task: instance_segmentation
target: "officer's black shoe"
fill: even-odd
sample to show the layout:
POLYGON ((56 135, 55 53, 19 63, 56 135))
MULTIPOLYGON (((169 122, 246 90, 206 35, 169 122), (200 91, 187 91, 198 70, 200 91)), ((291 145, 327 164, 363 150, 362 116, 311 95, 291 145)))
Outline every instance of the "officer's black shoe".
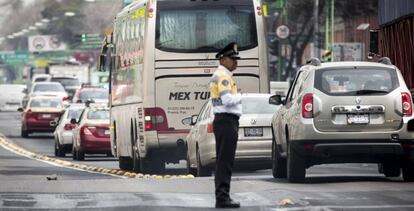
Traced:
POLYGON ((236 202, 231 199, 230 199, 226 201, 216 201, 215 208, 240 208, 240 203, 238 202, 236 202))

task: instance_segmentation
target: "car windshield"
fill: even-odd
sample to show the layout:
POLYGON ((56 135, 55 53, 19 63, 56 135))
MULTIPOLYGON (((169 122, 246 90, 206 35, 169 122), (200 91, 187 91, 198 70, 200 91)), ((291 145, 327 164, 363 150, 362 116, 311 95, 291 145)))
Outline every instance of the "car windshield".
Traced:
POLYGON ((280 107, 277 105, 269 104, 269 97, 267 96, 265 97, 243 97, 242 100, 242 108, 243 114, 272 114, 280 107))
POLYGON ((108 119, 109 121, 109 111, 107 110, 90 110, 87 115, 87 118, 90 119, 99 120, 103 120, 108 119))
POLYGON ((54 99, 33 99, 30 104, 30 107, 33 108, 62 108, 62 105, 60 100, 56 98, 54 99))
POLYGON ((50 81, 57 82, 61 83, 64 87, 71 86, 79 86, 80 84, 78 79, 74 78, 52 78, 52 80, 50 81))
POLYGON ((65 91, 61 84, 36 84, 33 90, 35 92, 63 92, 65 91))
POLYGON ((86 101, 88 99, 108 99, 108 92, 105 90, 96 90, 92 91, 86 91, 80 92, 79 97, 82 101, 86 101))
POLYGON ((346 96, 361 95, 377 95, 386 94, 397 88, 399 85, 398 79, 395 70, 389 69, 328 69, 326 70, 321 70, 316 72, 315 81, 315 87, 326 94, 339 96, 342 95, 346 96))

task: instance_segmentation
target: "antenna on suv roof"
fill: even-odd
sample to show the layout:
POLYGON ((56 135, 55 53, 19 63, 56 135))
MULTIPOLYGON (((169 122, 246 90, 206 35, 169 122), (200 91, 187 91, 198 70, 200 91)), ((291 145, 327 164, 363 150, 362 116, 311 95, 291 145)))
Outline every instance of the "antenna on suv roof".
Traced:
POLYGON ((385 57, 383 57, 379 59, 378 62, 382 64, 388 65, 392 65, 392 63, 390 59, 391 58, 385 57))
POLYGON ((311 65, 316 66, 320 66, 321 64, 321 62, 318 58, 314 57, 312 58, 305 63, 311 65))

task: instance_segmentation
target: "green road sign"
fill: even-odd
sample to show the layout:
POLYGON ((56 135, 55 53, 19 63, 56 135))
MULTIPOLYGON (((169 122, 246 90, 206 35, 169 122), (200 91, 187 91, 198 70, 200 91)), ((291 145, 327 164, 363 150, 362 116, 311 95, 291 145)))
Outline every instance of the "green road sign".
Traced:
POLYGON ((5 64, 9 64, 13 65, 18 64, 24 64, 28 63, 29 59, 29 52, 27 51, 0 51, 0 61, 4 63, 5 64))

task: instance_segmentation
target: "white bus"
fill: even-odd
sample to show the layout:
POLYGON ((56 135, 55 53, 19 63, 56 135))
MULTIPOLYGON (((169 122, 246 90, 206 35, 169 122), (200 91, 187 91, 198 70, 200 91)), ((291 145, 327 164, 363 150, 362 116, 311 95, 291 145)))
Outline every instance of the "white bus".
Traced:
POLYGON ((181 122, 182 118, 197 114, 209 96, 208 85, 212 74, 219 64, 214 55, 229 42, 237 42, 240 58, 234 78, 241 92, 268 93, 269 89, 264 21, 260 0, 138 0, 127 6, 115 17, 112 37, 110 42, 102 48, 101 63, 110 66, 110 75, 111 145, 113 155, 119 158, 120 169, 146 173, 165 169, 165 163, 176 163, 186 158, 186 144, 185 140, 190 128, 181 122))

